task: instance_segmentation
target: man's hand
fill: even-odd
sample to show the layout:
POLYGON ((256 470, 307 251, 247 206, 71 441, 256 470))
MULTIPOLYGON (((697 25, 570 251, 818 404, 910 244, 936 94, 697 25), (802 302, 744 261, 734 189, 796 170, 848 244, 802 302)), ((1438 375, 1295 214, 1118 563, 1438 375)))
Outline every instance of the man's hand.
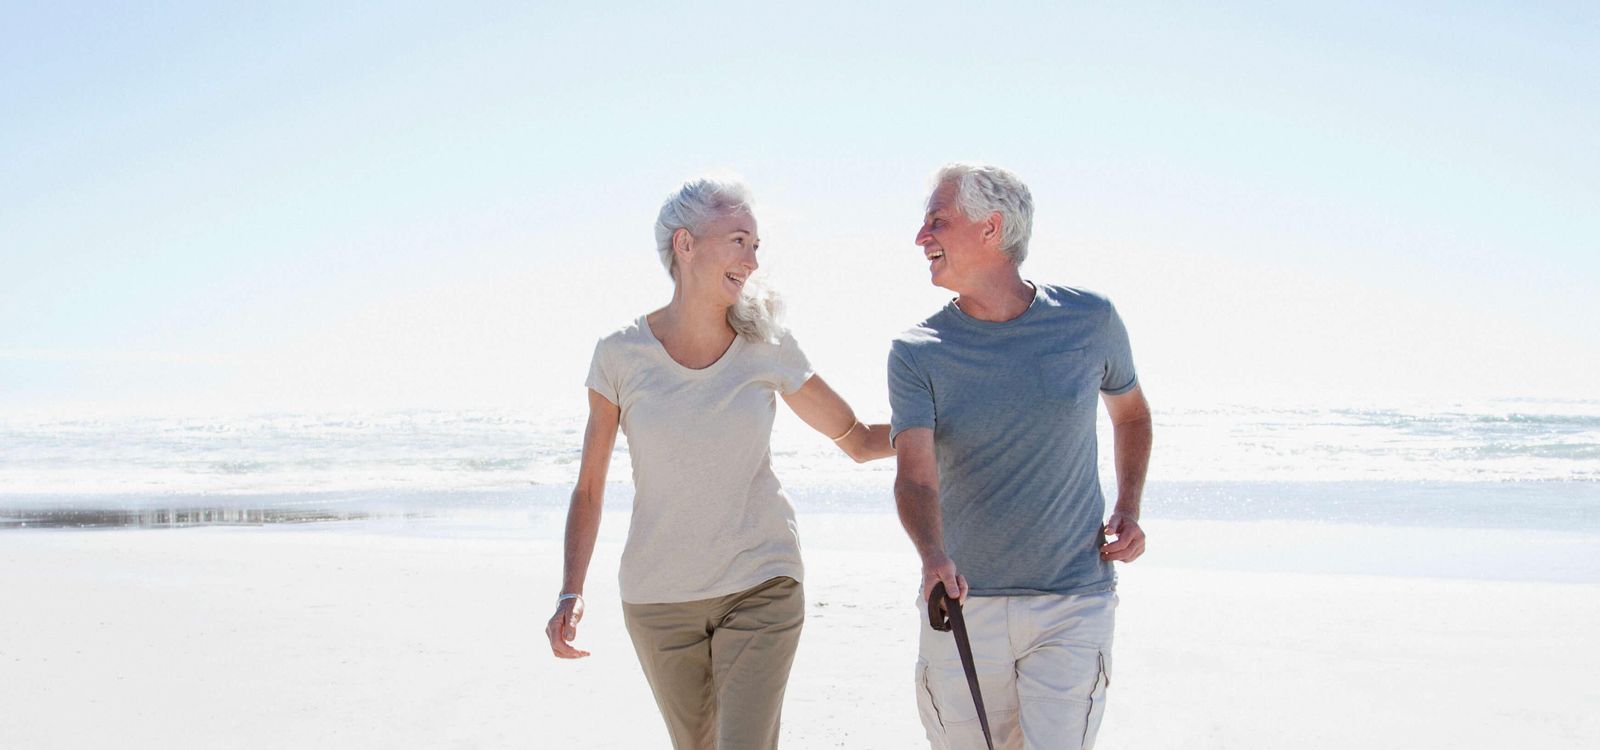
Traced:
POLYGON ((1100 555, 1103 560, 1132 562, 1145 552, 1145 535, 1138 523, 1131 515, 1113 512, 1104 528, 1104 533, 1109 537, 1115 537, 1114 541, 1110 541, 1101 547, 1100 555))
POLYGON ((924 560, 921 594, 925 601, 937 583, 944 582, 947 596, 963 602, 968 592, 967 580, 959 574, 953 560, 941 553, 932 559, 924 560))
POLYGON ((587 657, 590 653, 573 647, 570 642, 577 637, 577 625, 583 617, 584 607, 582 597, 560 601, 557 609, 547 625, 546 632, 554 655, 559 658, 572 659, 587 657))

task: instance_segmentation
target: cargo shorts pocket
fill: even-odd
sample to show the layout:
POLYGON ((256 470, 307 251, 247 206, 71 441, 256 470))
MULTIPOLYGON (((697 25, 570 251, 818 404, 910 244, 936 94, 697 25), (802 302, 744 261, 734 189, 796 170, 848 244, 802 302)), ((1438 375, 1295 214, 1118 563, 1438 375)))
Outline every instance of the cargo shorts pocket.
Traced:
POLYGON ((915 675, 915 688, 919 715, 929 741, 933 750, 950 750, 949 740, 939 708, 934 699, 929 682, 929 666, 926 660, 919 658, 916 664, 915 675))
POLYGON ((1084 726, 1080 747, 1091 748, 1099 731, 1105 709, 1106 695, 1110 683, 1109 664, 1105 650, 1097 652, 1098 668, 1095 682, 1091 689, 1088 710, 1085 717, 1084 726))

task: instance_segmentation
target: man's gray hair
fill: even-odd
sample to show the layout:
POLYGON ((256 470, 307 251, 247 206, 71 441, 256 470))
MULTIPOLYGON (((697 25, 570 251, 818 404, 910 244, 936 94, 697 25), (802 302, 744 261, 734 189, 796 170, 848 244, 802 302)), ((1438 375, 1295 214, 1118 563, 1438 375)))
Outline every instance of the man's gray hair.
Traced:
POLYGON ((1001 249, 1009 256, 1013 264, 1020 266, 1027 256, 1033 216, 1033 203, 1030 191, 1018 176, 1007 170, 993 165, 956 162, 941 168, 935 178, 935 188, 951 181, 957 185, 957 203, 968 218, 975 221, 985 219, 992 212, 998 212, 1002 219, 1001 249))
MULTIPOLYGON (((710 221, 737 213, 753 211, 750 190, 741 181, 715 178, 698 178, 687 182, 667 197, 660 210, 654 228, 658 255, 663 266, 677 282, 676 254, 673 248, 673 237, 678 229, 684 229, 697 236, 710 221)), ((753 340, 777 343, 785 330, 781 323, 783 304, 780 296, 756 276, 746 280, 738 301, 728 309, 727 320, 737 333, 753 340)))

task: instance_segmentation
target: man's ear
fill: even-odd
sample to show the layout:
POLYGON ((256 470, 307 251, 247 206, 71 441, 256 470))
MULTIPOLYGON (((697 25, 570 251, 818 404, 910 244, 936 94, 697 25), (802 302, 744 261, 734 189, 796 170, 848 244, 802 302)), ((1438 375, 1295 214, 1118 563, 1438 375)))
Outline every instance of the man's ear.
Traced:
POLYGON ((985 241, 992 239, 998 244, 1002 236, 1004 219, 998 211, 990 212, 984 223, 982 236, 985 241))

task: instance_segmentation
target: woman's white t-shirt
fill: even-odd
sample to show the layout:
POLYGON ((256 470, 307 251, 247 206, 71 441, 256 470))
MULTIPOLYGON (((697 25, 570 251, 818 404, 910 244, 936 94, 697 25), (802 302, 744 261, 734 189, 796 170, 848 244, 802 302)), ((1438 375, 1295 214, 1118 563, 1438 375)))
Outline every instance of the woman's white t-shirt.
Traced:
POLYGON ((740 592, 779 575, 801 580, 803 573, 794 510, 771 468, 770 443, 777 393, 793 393, 814 373, 794 338, 786 333, 776 345, 737 337, 717 362, 696 371, 673 360, 642 318, 598 341, 586 385, 620 407, 620 426, 627 439, 635 488, 633 513, 619 574, 622 600, 633 604, 694 601, 740 592))

